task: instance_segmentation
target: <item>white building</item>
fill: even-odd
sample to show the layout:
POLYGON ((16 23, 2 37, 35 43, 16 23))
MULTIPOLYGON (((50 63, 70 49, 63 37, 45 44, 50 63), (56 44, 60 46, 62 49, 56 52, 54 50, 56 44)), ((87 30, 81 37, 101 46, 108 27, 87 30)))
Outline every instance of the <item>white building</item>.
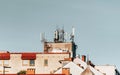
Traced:
POLYGON ((120 74, 117 69, 115 65, 96 65, 95 68, 96 69, 101 72, 105 74, 106 75, 120 75, 120 74))

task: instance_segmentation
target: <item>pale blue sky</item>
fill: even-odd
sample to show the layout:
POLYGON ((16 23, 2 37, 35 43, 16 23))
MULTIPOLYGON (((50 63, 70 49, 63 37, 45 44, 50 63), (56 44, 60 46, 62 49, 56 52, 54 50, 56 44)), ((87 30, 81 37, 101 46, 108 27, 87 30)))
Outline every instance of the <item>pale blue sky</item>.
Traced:
POLYGON ((40 34, 41 32, 45 32, 47 39, 52 41, 53 35, 55 33, 53 33, 57 25, 60 27, 64 26, 65 30, 70 33, 73 25, 76 28, 75 39, 76 44, 78 44, 77 54, 81 54, 79 55, 85 54, 85 55, 89 54, 91 60, 96 64, 109 64, 116 65, 120 70, 120 59, 119 61, 120 53, 120 4, 120 0, 0 0, 0 50, 8 50, 12 52, 14 51, 15 52, 20 51, 18 52, 25 51, 43 51, 42 45, 40 41, 40 34))

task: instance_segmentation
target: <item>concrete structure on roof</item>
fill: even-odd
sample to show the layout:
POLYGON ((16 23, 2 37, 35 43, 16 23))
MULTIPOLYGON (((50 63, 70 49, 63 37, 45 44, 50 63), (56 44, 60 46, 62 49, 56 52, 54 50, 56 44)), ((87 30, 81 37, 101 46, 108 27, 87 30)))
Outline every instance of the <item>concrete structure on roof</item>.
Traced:
POLYGON ((39 74, 49 74, 53 73, 52 74, 56 71, 61 67, 62 67, 62 64, 60 62, 65 60, 65 61, 69 62, 70 61, 75 57, 75 52, 76 54, 75 49, 76 51, 75 46, 76 46, 74 42, 73 41, 69 42, 65 42, 64 34, 64 30, 62 29, 63 30, 58 29, 55 31, 55 35, 54 42, 49 42, 45 41, 45 38, 43 37, 42 41, 44 44, 44 52, 18 52, 20 53, 16 52, 15 53, 11 52, 5 51, 0 52, 0 74, 16 74, 20 71, 23 70, 28 71, 25 73, 30 74, 30 73, 34 74, 32 73, 39 74), (4 66, 10 67, 12 68, 6 68, 4 71, 4 66))

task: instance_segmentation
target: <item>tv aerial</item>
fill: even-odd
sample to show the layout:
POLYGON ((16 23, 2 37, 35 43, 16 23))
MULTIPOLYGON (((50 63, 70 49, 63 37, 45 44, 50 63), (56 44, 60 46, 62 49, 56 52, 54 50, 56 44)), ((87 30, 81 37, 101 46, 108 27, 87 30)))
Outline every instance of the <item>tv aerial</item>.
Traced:
POLYGON ((41 41, 43 43, 48 41, 45 39, 45 33, 40 33, 41 41))

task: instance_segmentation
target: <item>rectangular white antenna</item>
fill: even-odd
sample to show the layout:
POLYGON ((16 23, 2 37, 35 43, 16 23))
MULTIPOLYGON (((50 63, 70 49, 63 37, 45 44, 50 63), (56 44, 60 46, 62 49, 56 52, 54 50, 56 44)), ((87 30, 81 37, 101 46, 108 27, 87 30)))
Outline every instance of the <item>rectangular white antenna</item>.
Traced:
POLYGON ((75 29, 76 28, 72 27, 72 34, 74 37, 75 33, 75 29))

